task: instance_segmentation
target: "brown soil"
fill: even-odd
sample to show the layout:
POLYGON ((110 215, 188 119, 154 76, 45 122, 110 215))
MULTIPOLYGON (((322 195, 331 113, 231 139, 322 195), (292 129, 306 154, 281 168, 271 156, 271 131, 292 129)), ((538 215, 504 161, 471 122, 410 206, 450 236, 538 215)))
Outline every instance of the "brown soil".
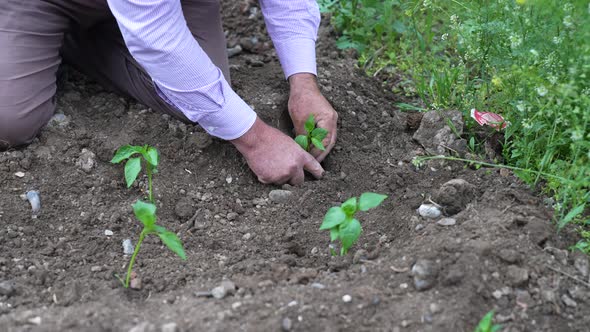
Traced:
MULTIPOLYGON (((289 188, 293 198, 281 205, 268 199, 272 187, 259 184, 230 143, 210 139, 199 127, 186 126, 105 90, 73 71, 60 91, 58 112, 66 114, 69 123, 52 125, 28 148, 0 153, 0 284, 0 331, 130 331, 159 331, 165 323, 175 323, 178 331, 446 331, 471 331, 484 314, 493 308, 506 331, 587 331, 589 294, 586 257, 563 250, 574 240, 557 235, 544 200, 507 172, 485 169, 474 170, 458 163, 433 162, 418 170, 411 163, 412 158, 425 152, 412 138, 416 119, 396 110, 395 96, 354 68, 354 61, 335 50, 329 28, 324 28, 318 54, 322 89, 341 116, 338 145, 324 163, 327 174, 321 181, 308 181, 301 187, 289 188), (136 241, 141 225, 133 218, 130 205, 145 194, 145 178, 128 190, 123 183, 122 167, 108 163, 115 149, 122 144, 152 144, 161 151, 161 167, 154 181, 161 225, 177 232, 184 242, 189 260, 182 262, 153 237, 144 242, 135 269, 144 284, 141 290, 124 290, 112 274, 124 274, 129 257, 123 255, 121 243, 126 237, 136 241), (390 195, 383 206, 360 216, 364 232, 347 257, 330 257, 328 233, 317 231, 326 209, 366 190, 390 195), (451 206, 457 224, 443 227, 418 215, 416 209, 430 198, 451 206), (417 290, 410 270, 419 259, 432 269, 427 289, 417 290), (238 290, 222 299, 195 296, 196 292, 212 290, 226 278, 234 282, 238 290), (32 189, 40 191, 42 206, 40 217, 32 220, 30 205, 19 196, 32 189), (95 153, 95 166, 84 172, 79 162, 83 148, 95 153), (452 179, 462 179, 471 184, 458 189, 442 185, 452 179), (351 302, 343 301, 343 295, 350 295, 351 302)), ((282 128, 289 127, 284 115, 289 89, 265 36, 259 12, 226 0, 225 12, 230 46, 258 37, 248 50, 231 59, 233 85, 266 121, 282 128)))

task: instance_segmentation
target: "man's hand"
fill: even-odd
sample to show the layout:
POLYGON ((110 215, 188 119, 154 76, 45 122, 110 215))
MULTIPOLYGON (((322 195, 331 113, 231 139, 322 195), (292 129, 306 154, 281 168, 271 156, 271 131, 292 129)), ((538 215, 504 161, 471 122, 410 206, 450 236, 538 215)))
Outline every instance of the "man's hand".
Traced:
POLYGON ((310 114, 313 114, 317 122, 317 126, 328 130, 328 134, 323 143, 326 148, 325 152, 314 148, 310 151, 319 163, 327 156, 335 144, 337 136, 337 123, 338 115, 330 104, 320 92, 317 83, 315 75, 304 73, 299 74, 295 74, 289 77, 290 89, 290 96, 288 104, 289 113, 293 122, 295 129, 297 135, 306 134, 304 125, 310 114))
POLYGON ((304 181, 304 169, 317 178, 323 177, 324 170, 316 159, 311 155, 302 149, 295 141, 278 130, 267 125, 261 120, 258 117, 252 128, 245 134, 239 138, 231 141, 246 159, 248 164, 251 169, 257 176, 259 181, 266 184, 270 183, 279 184, 288 183, 292 185, 301 185, 304 181))

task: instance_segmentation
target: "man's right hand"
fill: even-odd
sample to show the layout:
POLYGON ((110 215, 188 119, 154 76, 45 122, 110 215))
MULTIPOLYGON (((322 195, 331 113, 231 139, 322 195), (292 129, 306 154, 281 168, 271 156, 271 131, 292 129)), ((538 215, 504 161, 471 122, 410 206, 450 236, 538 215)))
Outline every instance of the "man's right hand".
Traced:
POLYGON ((246 159, 248 164, 251 169, 257 176, 259 181, 265 184, 281 184, 288 183, 292 185, 301 185, 304 181, 304 170, 309 172, 318 179, 322 177, 325 172, 319 163, 312 155, 305 151, 291 138, 278 130, 267 125, 261 119, 257 118, 252 128, 239 138, 231 141, 246 159))

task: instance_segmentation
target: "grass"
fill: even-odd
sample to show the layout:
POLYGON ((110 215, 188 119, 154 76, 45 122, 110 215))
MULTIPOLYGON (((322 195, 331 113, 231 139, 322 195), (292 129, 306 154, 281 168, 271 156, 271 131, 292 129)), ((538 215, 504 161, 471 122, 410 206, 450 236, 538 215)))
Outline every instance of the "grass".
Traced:
MULTIPOLYGON (((420 105, 404 105, 405 109, 424 109, 428 110, 457 109, 464 111, 468 135, 477 124, 468 116, 471 109, 502 114, 512 124, 504 132, 503 158, 506 164, 517 169, 515 173, 524 181, 539 188, 554 198, 555 220, 560 229, 568 224, 575 225, 582 238, 574 247, 590 254, 590 219, 587 208, 590 200, 590 67, 590 6, 587 0, 558 1, 554 0, 448 0, 399 1, 395 0, 318 0, 322 11, 332 13, 332 23, 341 34, 337 47, 357 49, 359 56, 359 65, 370 74, 401 75, 406 79, 392 91, 419 98, 420 105)), ((473 137, 467 137, 471 146, 478 146, 473 137)))

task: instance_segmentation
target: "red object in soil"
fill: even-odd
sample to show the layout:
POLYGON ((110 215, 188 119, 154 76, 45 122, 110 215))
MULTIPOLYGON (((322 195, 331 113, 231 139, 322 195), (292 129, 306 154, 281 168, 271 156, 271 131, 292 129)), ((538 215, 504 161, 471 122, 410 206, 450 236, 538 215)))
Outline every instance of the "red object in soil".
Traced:
POLYGON ((471 109, 471 116, 478 124, 491 126, 497 130, 505 129, 510 123, 504 119, 501 115, 495 113, 489 112, 481 112, 475 109, 471 109))

